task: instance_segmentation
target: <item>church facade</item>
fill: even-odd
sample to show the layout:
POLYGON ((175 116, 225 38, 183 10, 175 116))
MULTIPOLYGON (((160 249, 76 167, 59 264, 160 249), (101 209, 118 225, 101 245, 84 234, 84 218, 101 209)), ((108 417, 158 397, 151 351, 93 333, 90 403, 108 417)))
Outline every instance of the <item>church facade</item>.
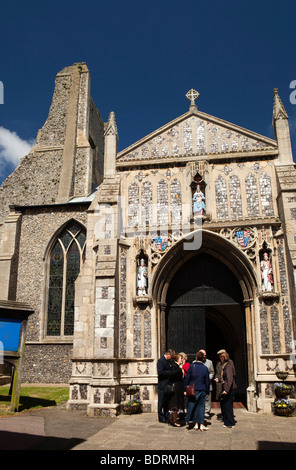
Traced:
POLYGON ((118 134, 114 112, 110 112, 108 122, 104 122, 91 97, 89 70, 84 62, 63 69, 57 74, 53 96, 47 120, 38 133, 35 146, 2 185, 0 191, 0 299, 28 303, 34 311, 28 321, 23 377, 25 383, 70 383, 69 408, 85 408, 89 415, 116 414, 124 401, 130 399, 126 388, 132 383, 140 386, 139 397, 145 412, 157 411, 157 359, 169 348, 186 353, 191 361, 201 347, 215 363, 218 349, 226 348, 236 365, 239 398, 251 412, 272 411, 277 370, 289 371, 288 381, 294 383, 296 231, 296 171, 292 153, 287 112, 275 88, 272 116, 275 138, 271 139, 200 111, 196 104, 198 93, 191 89, 186 96, 190 102, 188 111, 122 151, 118 152, 118 134))

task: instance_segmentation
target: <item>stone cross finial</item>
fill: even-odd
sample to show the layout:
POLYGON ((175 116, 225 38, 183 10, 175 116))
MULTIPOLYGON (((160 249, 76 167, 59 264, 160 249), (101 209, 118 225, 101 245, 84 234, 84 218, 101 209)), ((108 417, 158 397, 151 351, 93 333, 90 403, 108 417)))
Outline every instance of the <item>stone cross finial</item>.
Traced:
POLYGON ((196 107, 195 100, 199 97, 199 93, 196 90, 192 89, 188 91, 186 95, 185 95, 187 99, 191 102, 190 107, 196 107))

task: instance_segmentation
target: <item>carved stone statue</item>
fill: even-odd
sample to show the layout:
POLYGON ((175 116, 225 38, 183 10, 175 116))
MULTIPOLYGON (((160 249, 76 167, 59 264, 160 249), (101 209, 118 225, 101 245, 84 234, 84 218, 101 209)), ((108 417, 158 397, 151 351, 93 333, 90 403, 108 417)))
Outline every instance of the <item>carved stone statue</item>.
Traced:
POLYGON ((261 269, 262 287, 262 291, 265 292, 269 292, 273 290, 273 272, 271 263, 269 259, 268 253, 264 252, 263 259, 260 264, 261 269))
POLYGON ((197 185, 196 190, 193 196, 193 213, 196 214, 201 214, 205 213, 205 197, 201 190, 199 185, 197 185))
POLYGON ((147 295, 148 277, 148 270, 145 264, 145 263, 144 259, 140 259, 140 264, 137 270, 137 295, 139 296, 143 295, 147 295))

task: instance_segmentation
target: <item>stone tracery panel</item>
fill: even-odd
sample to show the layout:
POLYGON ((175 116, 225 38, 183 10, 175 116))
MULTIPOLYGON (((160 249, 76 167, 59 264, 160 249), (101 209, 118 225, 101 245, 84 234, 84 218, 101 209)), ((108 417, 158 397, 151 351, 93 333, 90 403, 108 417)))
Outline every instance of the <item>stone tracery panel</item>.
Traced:
POLYGON ((271 181, 271 177, 265 172, 263 172, 260 177, 259 179, 260 195, 261 199, 262 215, 265 216, 272 216, 274 215, 273 204, 272 196, 271 181))
POLYGON ((126 299, 127 291, 127 286, 126 282, 127 274, 127 247, 121 247, 120 252, 120 288, 119 325, 120 339, 119 337, 120 345, 120 357, 126 357, 127 352, 126 348, 127 338, 126 334, 127 324, 127 297, 126 299))
POLYGON ((159 133, 149 141, 142 142, 133 150, 127 153, 119 154, 119 160, 123 161, 127 161, 139 159, 156 159, 193 154, 202 155, 209 153, 215 154, 220 153, 226 153, 248 151, 264 149, 271 149, 275 148, 273 144, 264 138, 261 139, 248 133, 218 124, 206 119, 202 119, 196 116, 189 116, 188 118, 159 133))
POLYGON ((171 183, 171 190, 170 194, 171 198, 171 220, 172 224, 180 224, 182 216, 182 199, 181 186, 180 182, 176 177, 171 183))
POLYGON ((168 204, 169 206, 168 195, 168 183, 163 179, 161 180, 160 180, 157 186, 157 217, 158 225, 165 228, 168 227, 168 222, 169 222, 168 218, 169 210, 168 204))
POLYGON ((215 182, 216 199, 217 217, 219 220, 228 218, 228 200, 227 187, 225 179, 220 175, 219 175, 215 182))
POLYGON ((261 306, 260 311, 260 320, 261 340, 261 349, 263 354, 270 354, 269 336, 268 319, 267 311, 266 307, 261 306))
POLYGON ((259 215, 259 199, 258 194, 257 179, 255 175, 251 173, 249 173, 245 179, 246 190, 247 202, 247 206, 248 216, 251 217, 258 217, 259 215))
POLYGON ((134 227, 138 225, 139 225, 139 186, 136 182, 132 182, 128 189, 128 226, 130 227, 134 227))
POLYGON ((196 126, 197 146, 197 153, 201 154, 206 152, 206 146, 205 127, 205 123, 202 121, 197 121, 196 126))
POLYGON ((190 122, 186 122, 185 121, 183 130, 184 136, 184 148, 185 154, 189 154, 193 152, 192 132, 192 129, 189 123, 190 122))
POLYGON ((148 225, 152 224, 152 186, 151 182, 147 181, 146 180, 143 184, 142 188, 141 201, 141 223, 145 225, 148 224, 148 225))
POLYGON ((243 217, 242 206, 241 191, 240 182, 239 178, 235 175, 231 175, 229 179, 229 196, 230 200, 231 218, 236 219, 243 217))

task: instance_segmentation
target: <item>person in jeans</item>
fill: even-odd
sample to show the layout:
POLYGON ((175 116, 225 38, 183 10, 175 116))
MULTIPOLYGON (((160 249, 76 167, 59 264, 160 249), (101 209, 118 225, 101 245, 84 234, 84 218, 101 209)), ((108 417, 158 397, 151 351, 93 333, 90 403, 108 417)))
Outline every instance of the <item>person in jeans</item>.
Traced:
POLYGON ((205 406, 206 396, 209 395, 210 390, 209 371, 204 362, 205 357, 203 352, 199 351, 196 355, 196 360, 192 362, 185 377, 184 382, 184 393, 186 390, 186 386, 194 383, 195 387, 195 398, 189 398, 188 403, 186 417, 186 422, 187 426, 192 419, 195 423, 194 429, 204 431, 209 429, 204 425, 205 411, 205 406))

